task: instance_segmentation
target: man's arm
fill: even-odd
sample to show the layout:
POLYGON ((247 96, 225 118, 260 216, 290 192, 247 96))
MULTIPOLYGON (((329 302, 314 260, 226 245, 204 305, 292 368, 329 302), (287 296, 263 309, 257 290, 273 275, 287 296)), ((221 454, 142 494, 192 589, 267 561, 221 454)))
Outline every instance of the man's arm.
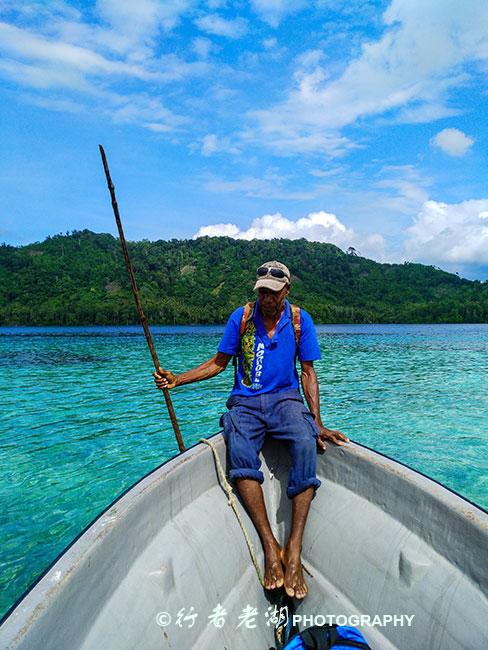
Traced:
POLYGON ((320 399, 318 381, 313 365, 313 361, 301 361, 301 381, 304 394, 310 410, 314 416, 319 429, 319 436, 317 443, 322 449, 326 449, 326 440, 330 441, 338 445, 343 445, 350 441, 347 437, 339 431, 329 429, 323 425, 320 413, 320 399))
POLYGON ((171 372, 160 368, 153 374, 157 387, 162 390, 203 380, 213 377, 225 370, 232 356, 218 351, 214 356, 198 366, 183 373, 177 375, 171 372))

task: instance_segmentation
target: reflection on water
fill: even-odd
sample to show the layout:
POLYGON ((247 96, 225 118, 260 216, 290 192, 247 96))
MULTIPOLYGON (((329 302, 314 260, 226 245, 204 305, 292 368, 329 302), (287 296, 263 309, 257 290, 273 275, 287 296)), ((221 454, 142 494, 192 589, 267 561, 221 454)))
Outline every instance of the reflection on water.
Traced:
MULTIPOLYGON (((1 500, 0 528, 2 608, 3 612, 22 591, 99 511, 141 476, 178 452, 162 397, 153 387, 151 359, 139 327, 115 328, 0 328, 0 387, 2 398, 0 425, 1 500)), ((487 508, 488 408, 487 371, 488 325, 462 325, 319 326, 322 360, 315 364, 319 379, 324 423, 347 433, 350 437, 426 473, 487 508)), ((181 388, 171 394, 187 446, 216 431, 233 378, 232 366, 212 380, 181 388)), ((153 328, 156 347, 164 366, 179 372, 210 357, 216 351, 222 327, 153 328)))

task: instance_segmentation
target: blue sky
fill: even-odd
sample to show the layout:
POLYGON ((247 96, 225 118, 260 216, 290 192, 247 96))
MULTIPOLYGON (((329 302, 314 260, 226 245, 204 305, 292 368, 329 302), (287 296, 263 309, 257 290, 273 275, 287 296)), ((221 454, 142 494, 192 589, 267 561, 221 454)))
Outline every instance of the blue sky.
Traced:
POLYGON ((0 240, 16 245, 42 240, 48 235, 84 228, 116 234, 97 147, 102 142, 107 153, 128 239, 166 239, 222 234, 240 238, 298 237, 355 247, 361 254, 383 262, 417 261, 438 266, 471 278, 488 279, 487 96, 488 50, 488 7, 485 0, 394 0, 390 1, 341 0, 207 0, 48 2, 0 0, 0 240))

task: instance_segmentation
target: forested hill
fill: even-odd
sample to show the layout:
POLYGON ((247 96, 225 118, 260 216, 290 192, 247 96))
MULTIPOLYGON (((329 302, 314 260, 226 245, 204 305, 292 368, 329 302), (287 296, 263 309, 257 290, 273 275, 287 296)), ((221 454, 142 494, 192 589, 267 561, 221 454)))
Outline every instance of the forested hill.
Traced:
MULTIPOLYGON (((244 241, 227 238, 201 238, 196 240, 142 241, 128 244, 147 318, 152 323, 222 323, 232 310, 253 297, 252 288, 256 268, 264 261, 278 259, 290 267, 293 277, 291 299, 308 310, 318 323, 427 322, 488 322, 488 282, 469 281, 433 267, 410 263, 400 264, 381 264, 352 253, 346 254, 334 245, 297 240, 244 241)), ((0 325, 22 325, 128 324, 138 322, 119 241, 108 234, 96 234, 86 230, 47 238, 44 242, 20 247, 0 245, 0 325)))

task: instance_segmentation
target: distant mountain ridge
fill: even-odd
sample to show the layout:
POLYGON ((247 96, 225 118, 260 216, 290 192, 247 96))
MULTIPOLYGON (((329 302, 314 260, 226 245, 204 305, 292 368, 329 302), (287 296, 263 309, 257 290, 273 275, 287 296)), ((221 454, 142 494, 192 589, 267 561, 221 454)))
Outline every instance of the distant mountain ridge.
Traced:
MULTIPOLYGON (((253 298, 252 288, 256 269, 263 261, 277 259, 287 264, 292 272, 291 300, 307 309, 318 323, 367 323, 488 322, 488 282, 470 281, 433 267, 414 263, 383 264, 358 256, 353 249, 348 254, 331 244, 310 242, 306 240, 236 240, 224 237, 206 237, 193 240, 149 241, 129 242, 128 246, 147 318, 153 324, 206 323, 223 323, 234 308, 253 298)), ((0 325, 43 325, 130 324, 138 322, 119 241, 110 234, 99 234, 84 230, 51 237, 42 242, 19 247, 0 245, 0 325)))

